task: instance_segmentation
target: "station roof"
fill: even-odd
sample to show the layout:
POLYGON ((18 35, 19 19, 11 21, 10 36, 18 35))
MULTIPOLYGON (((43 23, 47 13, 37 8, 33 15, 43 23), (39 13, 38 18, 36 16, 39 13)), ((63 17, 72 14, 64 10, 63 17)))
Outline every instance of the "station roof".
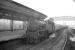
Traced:
MULTIPOLYGON (((26 20, 26 17, 28 19, 32 18, 40 20, 43 19, 45 19, 47 16, 41 13, 30 8, 21 4, 11 0, 0 0, 0 7, 8 10, 9 11, 10 9, 13 13, 18 15, 19 16, 14 17, 13 15, 14 19, 18 20, 16 19, 21 20, 26 20), (19 14, 17 14, 17 13, 18 13, 19 14)), ((9 18, 8 16, 7 18, 9 18)), ((5 16, 5 18, 6 18, 6 17, 5 16)))

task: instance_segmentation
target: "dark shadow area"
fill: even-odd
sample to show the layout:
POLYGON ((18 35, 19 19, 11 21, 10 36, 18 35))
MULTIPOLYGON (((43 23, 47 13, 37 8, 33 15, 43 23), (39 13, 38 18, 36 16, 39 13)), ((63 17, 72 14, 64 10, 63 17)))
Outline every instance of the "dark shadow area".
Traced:
POLYGON ((65 50, 75 50, 75 42, 68 41, 64 49, 65 50))
POLYGON ((14 40, 4 41, 0 42, 0 50, 11 50, 12 48, 12 50, 25 44, 22 42, 22 39, 12 39, 14 40))

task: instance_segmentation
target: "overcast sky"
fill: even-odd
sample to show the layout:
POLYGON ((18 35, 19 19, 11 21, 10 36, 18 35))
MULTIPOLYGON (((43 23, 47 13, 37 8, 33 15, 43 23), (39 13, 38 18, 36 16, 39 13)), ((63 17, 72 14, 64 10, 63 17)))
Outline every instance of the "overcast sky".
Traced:
POLYGON ((75 16, 75 4, 74 0, 13 0, 15 1, 22 4, 27 6, 33 9, 43 13, 45 14, 49 17, 53 17, 58 16, 56 17, 61 16, 75 16))

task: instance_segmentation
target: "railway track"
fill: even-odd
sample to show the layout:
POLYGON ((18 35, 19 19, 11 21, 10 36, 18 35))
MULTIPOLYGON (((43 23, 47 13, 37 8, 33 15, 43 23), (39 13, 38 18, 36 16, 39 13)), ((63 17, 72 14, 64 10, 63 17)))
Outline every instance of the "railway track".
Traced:
POLYGON ((60 50, 64 49, 67 39, 67 29, 62 29, 56 32, 56 34, 57 34, 55 38, 45 40, 45 41, 41 43, 30 49, 31 50, 60 50))

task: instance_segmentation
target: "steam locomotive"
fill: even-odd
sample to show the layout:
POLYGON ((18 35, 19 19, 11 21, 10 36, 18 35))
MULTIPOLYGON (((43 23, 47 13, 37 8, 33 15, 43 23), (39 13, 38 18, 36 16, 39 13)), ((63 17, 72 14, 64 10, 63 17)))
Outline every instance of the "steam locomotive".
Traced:
MULTIPOLYGON (((26 35, 25 33, 24 38, 28 38, 26 39, 29 40, 29 43, 38 43, 49 38, 49 37, 54 31, 55 30, 51 27, 49 26, 53 26, 54 27, 51 22, 51 24, 45 22, 44 24, 43 24, 39 22, 38 24, 38 21, 35 21, 31 23, 30 22, 27 28, 26 35)), ((25 39, 25 41, 26 41, 26 40, 25 39)), ((28 41, 27 40, 27 42, 28 42, 28 41)))

